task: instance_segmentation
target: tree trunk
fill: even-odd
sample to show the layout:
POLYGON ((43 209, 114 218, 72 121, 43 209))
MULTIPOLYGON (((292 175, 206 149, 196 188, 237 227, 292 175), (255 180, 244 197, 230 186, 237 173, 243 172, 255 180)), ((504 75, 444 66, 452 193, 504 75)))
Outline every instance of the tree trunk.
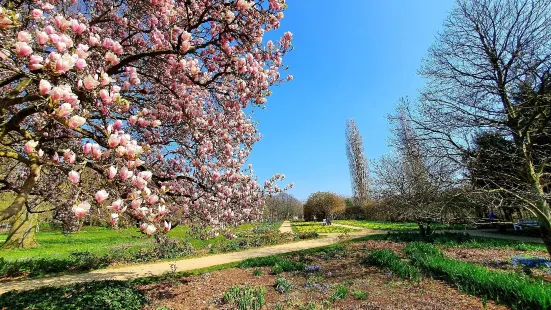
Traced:
POLYGON ((421 222, 416 223, 418 224, 419 230, 421 236, 424 237, 426 236, 426 230, 425 232, 424 224, 421 222))
POLYGON ((540 224, 540 227, 541 237, 546 247, 548 253, 551 257, 551 229, 549 226, 549 225, 540 224))
POLYGON ((39 246, 35 239, 36 226, 38 221, 38 215, 34 213, 30 213, 23 207, 16 215, 12 223, 11 229, 8 236, 6 242, 2 245, 2 249, 19 248, 27 248, 39 246))
POLYGON ((28 197, 36 183, 40 177, 41 171, 41 166, 33 162, 30 167, 30 173, 20 190, 18 194, 10 206, 0 212, 0 221, 6 220, 11 218, 17 215, 23 209, 25 209, 25 204, 28 199, 28 197))

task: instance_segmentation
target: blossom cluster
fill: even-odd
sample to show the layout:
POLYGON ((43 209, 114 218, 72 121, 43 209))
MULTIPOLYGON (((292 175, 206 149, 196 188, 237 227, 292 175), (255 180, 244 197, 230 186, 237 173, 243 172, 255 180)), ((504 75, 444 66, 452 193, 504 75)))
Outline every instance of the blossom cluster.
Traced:
POLYGON ((61 186, 70 193, 66 198, 56 195, 55 205, 69 204, 75 218, 82 218, 94 210, 108 210, 108 222, 115 226, 122 218, 138 221, 143 232, 149 235, 170 230, 173 222, 195 221, 212 226, 229 224, 251 219, 259 215, 263 195, 284 191, 274 183, 284 179, 284 175, 277 174, 262 185, 258 183, 251 167, 244 167, 254 143, 260 139, 255 123, 244 109, 265 105, 271 87, 294 77, 280 77, 283 68, 282 57, 291 49, 292 34, 286 31, 278 42, 262 43, 265 32, 279 28, 285 7, 285 0, 253 1, 194 0, 88 1, 37 0, 24 6, 7 5, 0 9, 0 38, 3 48, 0 52, 2 93, 6 95, 0 107, 8 112, 9 119, 1 134, 14 137, 0 156, 16 163, 22 172, 10 180, 10 186, 36 193, 47 187, 61 186))

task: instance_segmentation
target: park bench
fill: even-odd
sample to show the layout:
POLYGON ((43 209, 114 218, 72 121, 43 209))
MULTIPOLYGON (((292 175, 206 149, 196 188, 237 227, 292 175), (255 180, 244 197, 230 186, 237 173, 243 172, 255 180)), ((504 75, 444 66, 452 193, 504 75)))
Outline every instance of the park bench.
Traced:
POLYGON ((513 227, 516 232, 517 228, 520 230, 523 230, 523 226, 526 227, 539 227, 539 221, 536 219, 519 219, 517 223, 513 224, 513 227))

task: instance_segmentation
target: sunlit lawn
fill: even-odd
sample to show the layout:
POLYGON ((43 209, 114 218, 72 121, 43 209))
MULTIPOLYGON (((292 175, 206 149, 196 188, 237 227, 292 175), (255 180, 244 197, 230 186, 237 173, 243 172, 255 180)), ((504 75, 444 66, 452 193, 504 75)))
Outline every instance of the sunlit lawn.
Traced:
POLYGON ((357 230, 344 227, 323 225, 317 222, 292 222, 293 231, 300 233, 314 232, 321 233, 338 233, 353 232, 357 230))
MULTIPOLYGON (((94 227, 83 227, 79 233, 65 235, 58 231, 47 231, 37 233, 36 238, 40 246, 36 248, 24 249, 0 250, 0 257, 7 259, 38 258, 67 258, 71 252, 86 251, 97 254, 106 254, 115 250, 124 249, 130 252, 149 247, 153 245, 153 238, 148 237, 141 233, 135 228, 131 228, 116 230, 110 228, 94 227)), ((203 248, 209 244, 216 245, 220 243, 227 242, 228 239, 221 235, 207 240, 203 240, 190 234, 190 227, 180 225, 171 230, 168 234, 169 237, 182 240, 189 242, 197 249, 203 248)), ((245 234, 252 231, 258 224, 246 223, 236 228, 232 229, 235 234, 245 234)), ((0 244, 5 241, 7 234, 0 234, 0 244)), ((281 223, 268 223, 271 229, 281 223)))
MULTIPOLYGON (((334 223, 336 223, 378 230, 384 230, 407 231, 415 231, 419 229, 419 226, 414 222, 392 222, 378 221, 356 220, 335 220, 334 223)), ((470 225, 454 225, 434 224, 429 225, 433 230, 454 229, 462 229, 471 228, 470 225)))

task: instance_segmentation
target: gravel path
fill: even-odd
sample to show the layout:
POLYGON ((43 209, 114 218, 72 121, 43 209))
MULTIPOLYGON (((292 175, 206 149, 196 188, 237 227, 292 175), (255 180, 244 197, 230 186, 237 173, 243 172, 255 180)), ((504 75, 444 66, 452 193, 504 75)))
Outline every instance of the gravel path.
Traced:
POLYGON ((292 233, 292 230, 290 221, 284 221, 278 230, 282 233, 292 233))

